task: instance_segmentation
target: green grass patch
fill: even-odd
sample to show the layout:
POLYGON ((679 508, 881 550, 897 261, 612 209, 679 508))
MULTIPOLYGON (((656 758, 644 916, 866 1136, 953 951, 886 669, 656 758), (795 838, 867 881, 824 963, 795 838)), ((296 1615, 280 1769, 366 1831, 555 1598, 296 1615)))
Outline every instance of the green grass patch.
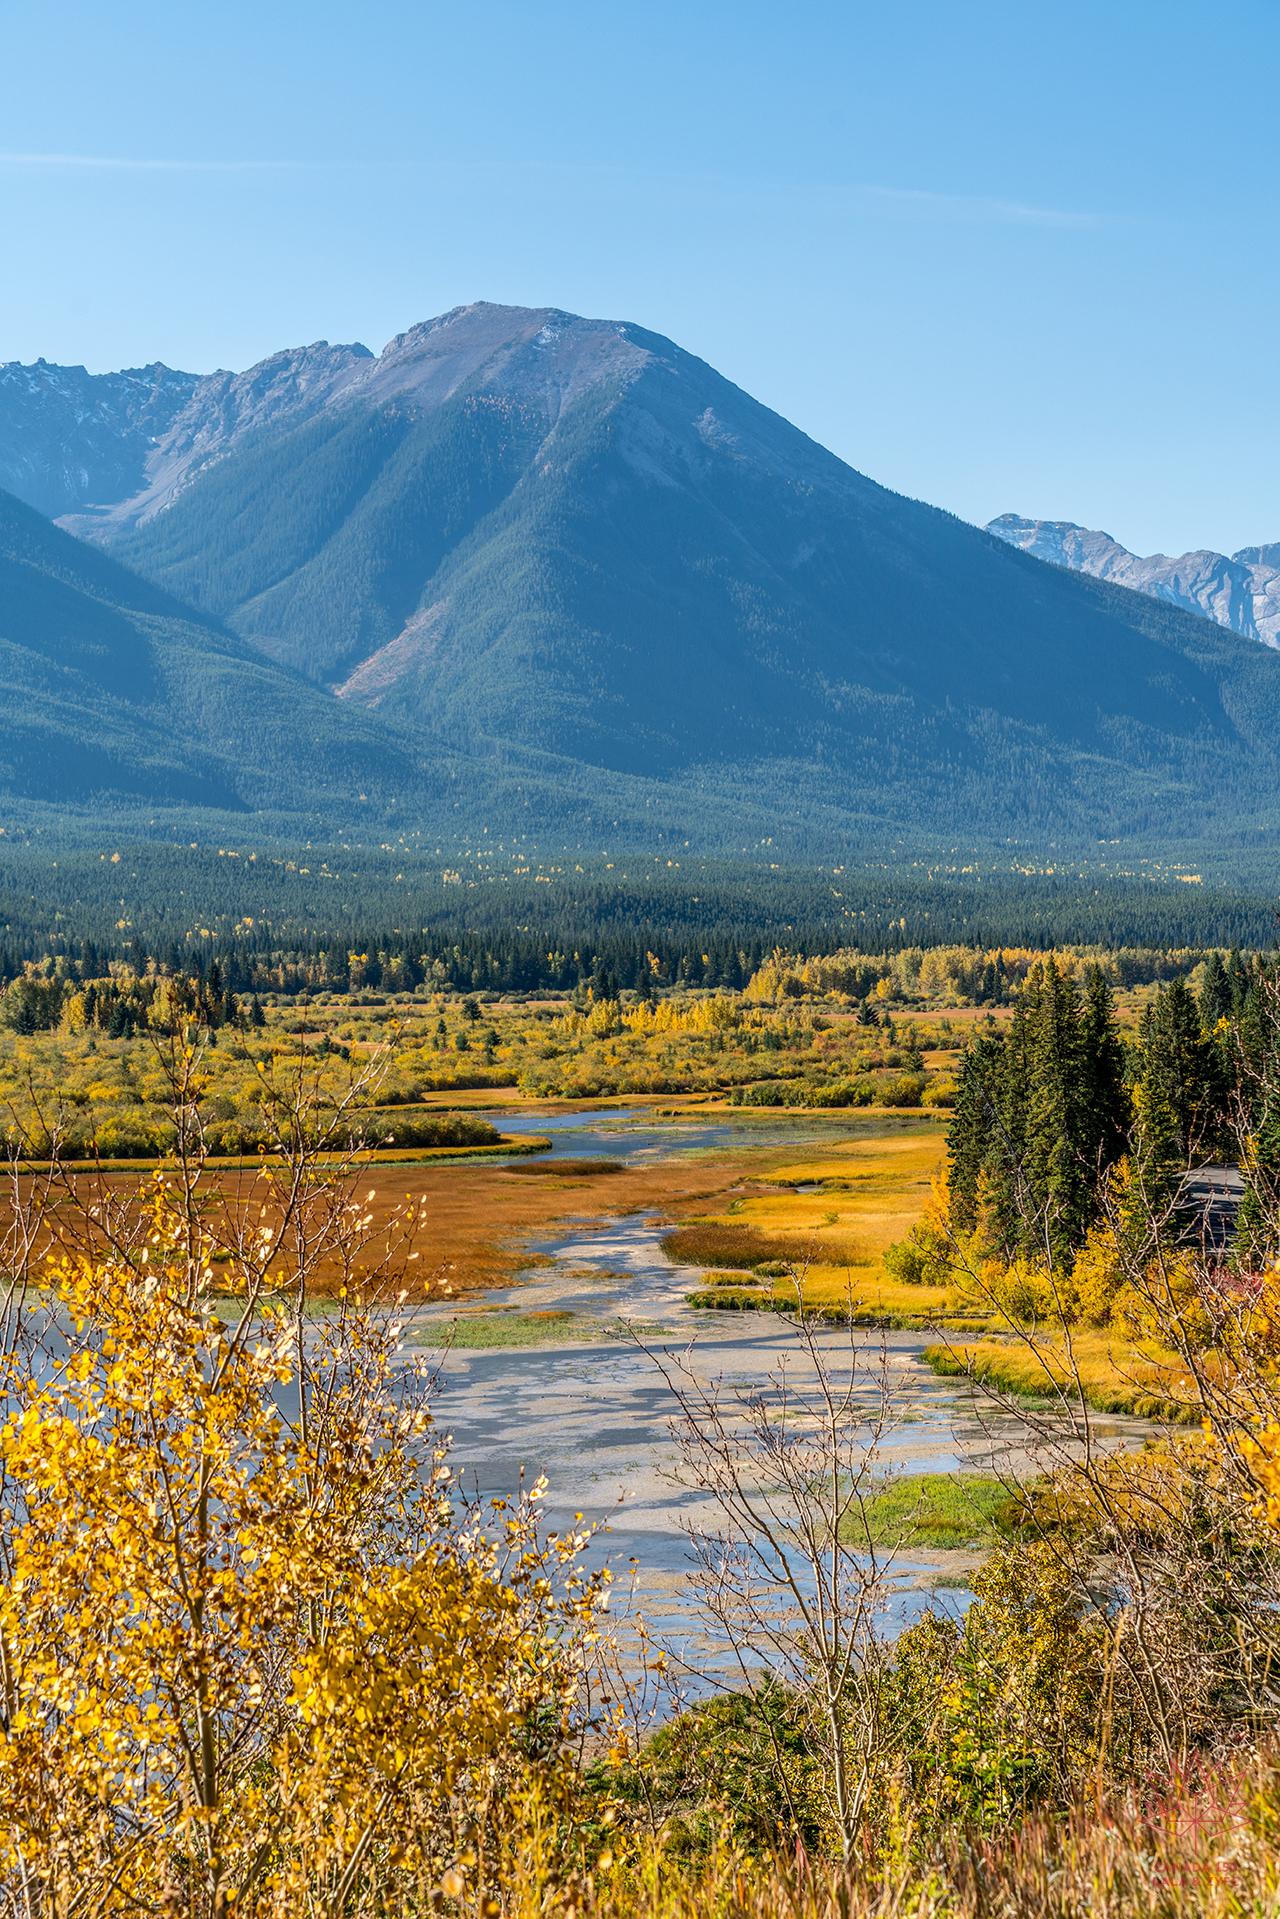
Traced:
MULTIPOLYGON (((1003 1535, 996 1519, 1011 1499, 1006 1485, 994 1477, 978 1474, 927 1473, 902 1475, 868 1500, 863 1515, 875 1544, 911 1548, 928 1547, 936 1549, 983 1548, 994 1546, 1003 1535)), ((854 1512, 847 1520, 840 1535, 849 1544, 862 1537, 863 1518, 854 1512)))
POLYGON ((685 1295, 686 1304, 696 1308, 720 1311, 766 1311, 785 1310, 789 1302, 775 1294, 771 1288, 756 1288, 721 1284, 698 1290, 685 1295))
POLYGON ((425 1342, 469 1350, 513 1348, 568 1342, 583 1338, 600 1337, 600 1323, 566 1311, 520 1313, 496 1310, 460 1315, 452 1321, 440 1316, 420 1328, 425 1342))
MULTIPOLYGON (((605 1320, 564 1310, 516 1312, 500 1308, 460 1314, 454 1321, 440 1315, 417 1323, 415 1344, 464 1350, 492 1350, 599 1341, 625 1329, 620 1319, 605 1320)), ((628 1322, 629 1330, 646 1337, 664 1335, 667 1329, 651 1322, 628 1322)))

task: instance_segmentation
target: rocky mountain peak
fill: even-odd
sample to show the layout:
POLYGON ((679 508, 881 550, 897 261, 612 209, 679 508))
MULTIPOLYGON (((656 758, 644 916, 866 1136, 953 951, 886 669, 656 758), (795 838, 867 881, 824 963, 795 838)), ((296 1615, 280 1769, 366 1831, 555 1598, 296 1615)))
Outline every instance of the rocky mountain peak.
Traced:
POLYGON ((1009 512, 988 523, 986 531, 1036 557, 1149 594, 1213 620, 1237 633, 1280 648, 1280 542, 1243 549, 1230 556, 1204 549, 1173 557, 1159 554, 1144 557, 1133 554, 1105 532, 1084 528, 1072 523, 1028 519, 1009 512))
POLYGON ((261 427, 297 423, 326 407, 404 399, 422 412, 442 404, 467 383, 532 408, 552 431, 565 405, 592 383, 636 375, 653 359, 652 349, 617 322, 585 319, 555 308, 526 309, 481 301, 453 309, 397 334, 376 357, 363 343, 332 345, 325 340, 275 353, 240 373, 222 369, 202 376, 156 367, 99 376, 43 363, 0 368, 0 485, 83 537, 109 541, 170 505, 194 479, 261 427))
POLYGON ((145 484, 146 458, 190 400, 198 377, 158 363, 101 375, 90 375, 83 366, 63 367, 39 359, 31 366, 14 361, 0 366, 0 486, 52 517, 86 500, 123 498, 145 484))

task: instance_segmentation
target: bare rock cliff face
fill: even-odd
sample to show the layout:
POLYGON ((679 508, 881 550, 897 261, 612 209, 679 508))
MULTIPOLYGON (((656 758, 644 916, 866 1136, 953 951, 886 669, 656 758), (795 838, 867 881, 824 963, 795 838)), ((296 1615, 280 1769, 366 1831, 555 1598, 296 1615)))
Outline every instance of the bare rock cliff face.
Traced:
POLYGON ((74 506, 57 514, 59 525, 80 537, 103 541, 148 519, 171 503, 196 477, 236 447, 249 434, 272 423, 305 418, 342 391, 362 364, 373 359, 367 347, 321 343, 279 352, 241 374, 219 371, 203 377, 171 376, 191 382, 186 400, 143 450, 139 485, 117 492, 84 490, 74 506))
POLYGON ((371 355, 366 347, 319 344, 278 353, 242 374, 220 371, 203 377, 162 366, 91 376, 83 368, 11 362, 0 368, 0 487, 54 518, 75 535, 103 540, 150 517, 174 499, 184 486, 256 428, 291 415, 304 416, 334 396, 371 355))
POLYGON ((41 360, 28 367, 14 361, 0 367, 0 486, 50 517, 73 510, 86 501, 113 501, 135 493, 146 484, 147 462, 187 405, 198 382, 196 376, 160 365, 90 376, 83 367, 60 367, 41 360))
POLYGON ((1143 558, 1130 552, 1104 532, 1082 528, 1073 523, 1032 520, 1010 513, 989 522, 986 531, 1036 557, 1140 591, 1211 619, 1237 633, 1280 649, 1280 543, 1245 548, 1230 556, 1202 549, 1174 558, 1159 554, 1143 558))

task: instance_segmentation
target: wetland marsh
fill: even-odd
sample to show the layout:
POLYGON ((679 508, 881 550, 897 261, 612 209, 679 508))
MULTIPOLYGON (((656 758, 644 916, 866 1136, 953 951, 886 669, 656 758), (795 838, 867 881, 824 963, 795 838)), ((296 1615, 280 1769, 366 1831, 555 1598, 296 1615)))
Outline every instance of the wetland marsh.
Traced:
MULTIPOLYGON (((882 1330, 831 1325, 819 1335, 832 1366, 864 1368, 868 1405, 883 1371, 892 1386, 892 1421, 876 1452, 875 1470, 895 1486, 881 1513, 880 1539, 903 1538, 887 1608, 891 1630, 917 1616, 939 1589, 962 1589, 992 1540, 990 1515, 1003 1481, 1036 1471, 1032 1430, 1025 1419, 975 1402, 967 1381, 935 1374, 923 1356, 936 1337, 921 1288, 893 1288, 883 1277, 882 1249, 912 1224, 942 1160, 942 1130, 928 1119, 678 1119, 658 1125, 647 1111, 559 1114, 553 1124, 555 1144, 537 1179, 485 1168, 495 1186, 534 1187, 558 1216, 529 1241, 513 1285, 491 1287, 459 1305, 429 1303, 413 1315, 412 1342, 441 1353, 437 1417, 469 1482, 485 1493, 547 1475, 551 1522, 568 1525, 578 1513, 609 1526, 600 1543, 657 1633, 713 1666, 721 1653, 687 1601, 688 1528, 698 1526, 705 1497, 676 1482, 675 1406, 657 1361, 683 1351, 701 1380, 763 1389, 791 1343, 787 1322, 774 1312, 738 1313, 708 1308, 704 1267, 679 1258, 681 1245, 701 1234, 754 1232, 814 1246, 807 1282, 816 1297, 836 1302, 852 1287, 868 1307, 913 1291, 920 1327, 882 1330), (937 1513, 943 1476, 959 1476, 942 1525, 923 1525, 908 1482, 919 1478, 921 1499, 937 1513), (582 1172, 593 1160, 622 1170, 593 1178, 582 1172), (654 1178, 650 1199, 634 1197, 643 1170, 654 1178), (833 1209, 832 1182, 844 1186, 833 1209), (960 1515, 973 1513, 969 1537, 960 1515)), ((1140 1445, 1146 1423, 1117 1417, 1094 1421, 1094 1442, 1111 1448, 1140 1445)), ((494 1114, 505 1132, 517 1121, 494 1114)))

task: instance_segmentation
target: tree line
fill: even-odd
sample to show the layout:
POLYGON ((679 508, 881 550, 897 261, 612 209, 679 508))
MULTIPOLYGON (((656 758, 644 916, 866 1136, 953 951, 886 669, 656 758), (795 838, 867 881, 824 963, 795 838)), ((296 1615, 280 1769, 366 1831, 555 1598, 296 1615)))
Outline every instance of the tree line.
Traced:
POLYGON ((1280 1111, 1268 1063, 1274 1056, 1275 958, 1211 953, 1198 996, 1182 977, 1158 987, 1128 1043, 1118 1029, 1110 987, 1097 967, 1082 992, 1050 957, 1034 969, 1020 995, 1006 1033, 979 1038, 963 1057, 949 1136, 950 1224, 962 1235, 981 1227, 988 1243, 1007 1263, 1021 1257, 1068 1269, 1105 1203, 1105 1177, 1125 1160, 1142 1188, 1144 1204, 1177 1207, 1188 1168, 1229 1159, 1242 1132, 1253 1142, 1242 1220, 1247 1248, 1250 1220, 1260 1220, 1280 1170, 1280 1111))

